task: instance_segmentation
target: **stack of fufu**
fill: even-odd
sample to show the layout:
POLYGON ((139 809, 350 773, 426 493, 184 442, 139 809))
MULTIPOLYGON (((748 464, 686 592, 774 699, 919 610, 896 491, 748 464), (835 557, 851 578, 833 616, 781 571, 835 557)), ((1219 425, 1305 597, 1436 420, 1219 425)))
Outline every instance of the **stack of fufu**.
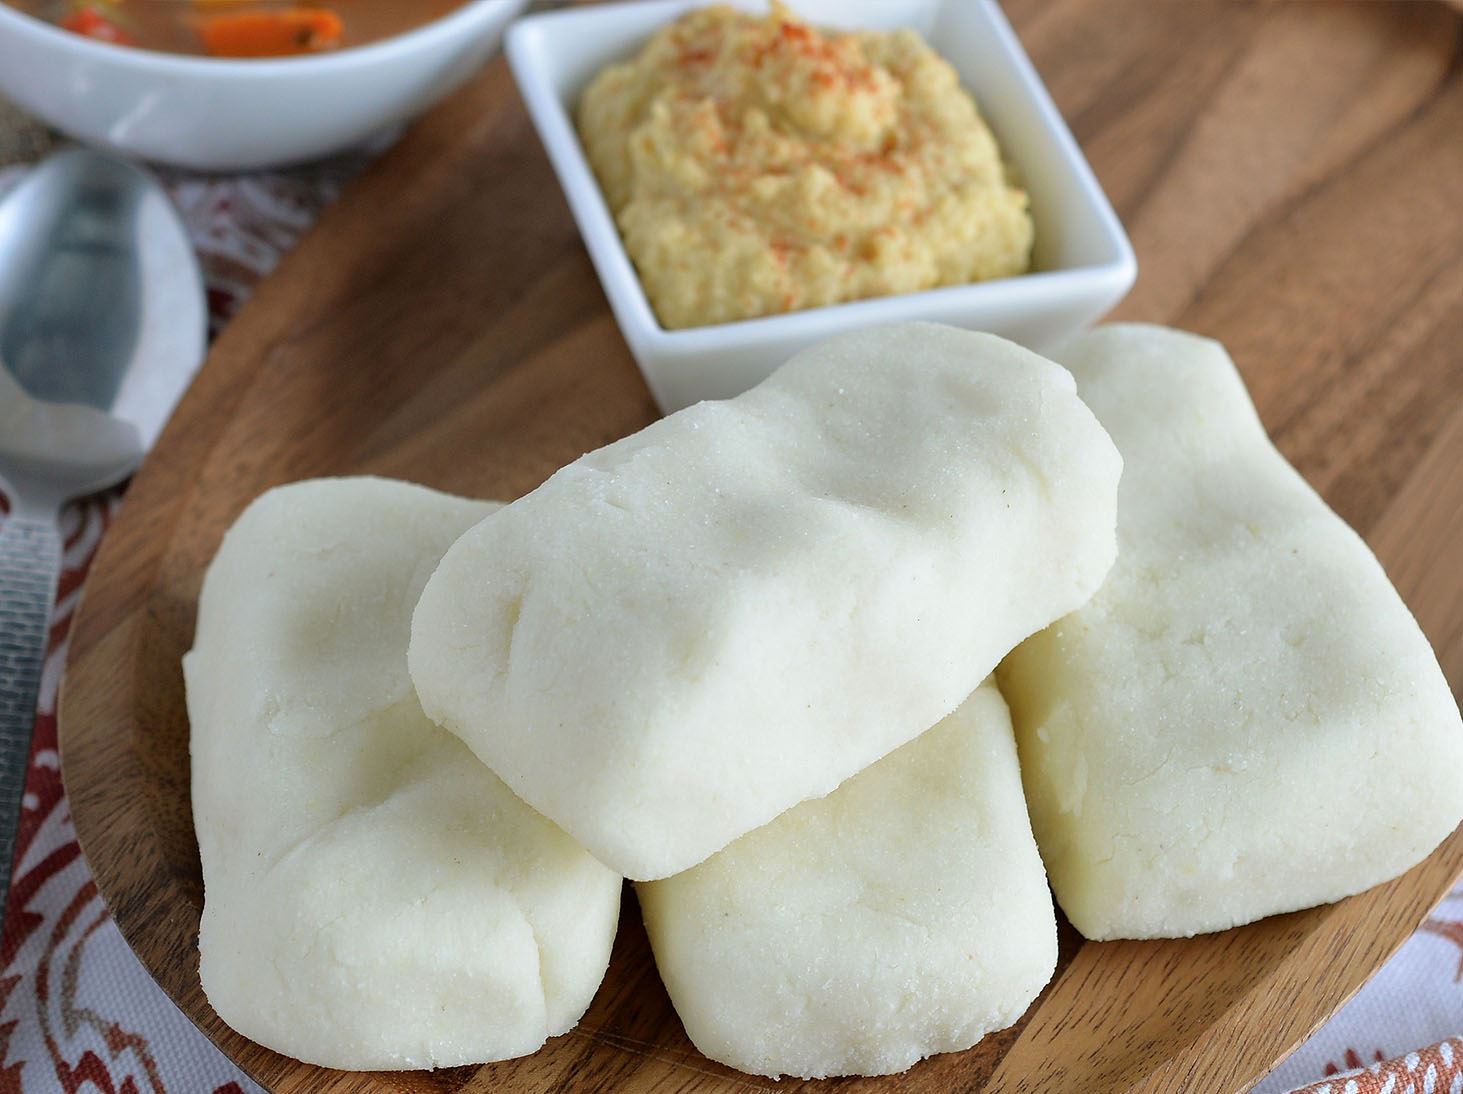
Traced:
POLYGON ((428 1068, 523 1056, 577 1023, 605 975, 624 878, 634 880, 658 967, 689 1036, 705 1055, 754 1074, 812 1076, 892 1073, 1014 1023, 1052 976, 1058 951, 1051 893, 1088 939, 1185 937, 1340 898, 1393 877, 1424 858, 1463 817, 1463 725, 1433 652, 1373 555, 1270 445, 1234 367, 1217 343, 1157 327, 1109 326, 1074 340, 1050 361, 996 337, 912 323, 844 335, 802 353, 744 396, 690 407, 574 462, 508 506, 370 478, 304 481, 263 494, 228 532, 205 578, 187 676, 195 814, 207 893, 200 942, 202 984, 219 1015, 249 1038, 303 1060, 339 1068, 428 1068))

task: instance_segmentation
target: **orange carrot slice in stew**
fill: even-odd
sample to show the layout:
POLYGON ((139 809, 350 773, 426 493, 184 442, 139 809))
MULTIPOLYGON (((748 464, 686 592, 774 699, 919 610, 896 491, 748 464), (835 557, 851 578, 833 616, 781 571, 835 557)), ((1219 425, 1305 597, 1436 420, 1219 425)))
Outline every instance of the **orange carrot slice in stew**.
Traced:
POLYGON ((336 12, 326 9, 298 7, 280 11, 245 11, 207 16, 199 21, 198 30, 206 52, 211 56, 243 58, 291 56, 333 48, 339 44, 343 33, 343 22, 336 12))
POLYGON ((126 45, 133 44, 133 39, 119 26, 92 6, 82 6, 75 9, 60 20, 59 25, 68 31, 99 40, 126 45))

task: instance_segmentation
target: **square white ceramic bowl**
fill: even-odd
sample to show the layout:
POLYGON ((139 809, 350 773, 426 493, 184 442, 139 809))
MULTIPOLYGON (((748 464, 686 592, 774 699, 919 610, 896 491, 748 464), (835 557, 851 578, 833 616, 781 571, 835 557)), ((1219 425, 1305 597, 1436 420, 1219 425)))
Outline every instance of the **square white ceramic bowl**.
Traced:
MULTIPOLYGON (((828 306, 762 318, 681 330, 666 330, 656 319, 576 134, 572 115, 584 87, 604 65, 630 57, 659 27, 708 0, 651 0, 572 9, 525 17, 509 28, 505 48, 516 80, 573 212, 618 324, 661 409, 668 413, 702 399, 728 398, 758 383, 795 352, 832 334, 880 323, 923 318, 996 333, 1040 350, 1101 316, 1128 292, 1136 276, 1135 256, 1119 221, 1008 23, 994 0, 794 0, 795 11, 812 22, 833 27, 914 28, 955 67, 1029 192, 1035 228, 1034 271, 1022 276, 828 306)), ((731 0, 752 11, 766 10, 761 0, 731 0)))

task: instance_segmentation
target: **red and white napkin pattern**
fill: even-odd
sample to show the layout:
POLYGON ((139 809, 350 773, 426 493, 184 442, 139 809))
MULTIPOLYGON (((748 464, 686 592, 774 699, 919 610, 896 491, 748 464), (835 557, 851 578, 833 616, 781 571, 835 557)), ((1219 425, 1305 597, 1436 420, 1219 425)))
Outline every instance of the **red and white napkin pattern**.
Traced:
MULTIPOLYGON (((72 505, 65 517, 66 551, 36 727, 13 880, 0 951, 0 1094, 60 1091, 72 1094, 252 1094, 260 1089, 214 1048, 174 1006, 141 967, 106 912, 76 842, 58 765, 55 701, 71 619, 90 561, 121 500, 119 490, 72 505)), ((1305 1084, 1303 1094, 1463 1094, 1463 1004, 1463 890, 1460 885, 1374 979, 1332 1020, 1255 1089, 1256 1094, 1280 1094, 1305 1084)), ((231 177, 166 176, 165 182, 198 248, 208 291, 211 328, 216 334, 362 161, 349 158, 293 172, 231 177)), ((20 169, 0 171, 0 193, 12 185, 20 169)))
POLYGON ((1463 1089, 1463 1038, 1449 1038, 1418 1052, 1333 1074, 1328 1078, 1298 1090, 1293 1094, 1435 1094, 1459 1094, 1463 1089))

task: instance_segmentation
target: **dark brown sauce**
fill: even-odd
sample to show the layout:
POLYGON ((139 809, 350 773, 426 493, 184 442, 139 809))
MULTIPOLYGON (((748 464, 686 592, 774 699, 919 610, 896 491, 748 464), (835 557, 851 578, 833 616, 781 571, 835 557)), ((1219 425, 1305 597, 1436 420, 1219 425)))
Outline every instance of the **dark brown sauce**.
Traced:
MULTIPOLYGON (((290 10, 333 13, 340 18, 341 33, 322 47, 331 51, 378 41, 424 25, 464 5, 468 0, 3 0, 12 7, 46 21, 75 30, 84 25, 92 28, 90 36, 108 38, 108 25, 116 28, 124 45, 181 54, 209 56, 200 28, 208 18, 249 12, 280 13, 290 10), (83 14, 89 8, 95 17, 83 14)), ((321 48, 302 45, 298 53, 321 52, 321 48)))

